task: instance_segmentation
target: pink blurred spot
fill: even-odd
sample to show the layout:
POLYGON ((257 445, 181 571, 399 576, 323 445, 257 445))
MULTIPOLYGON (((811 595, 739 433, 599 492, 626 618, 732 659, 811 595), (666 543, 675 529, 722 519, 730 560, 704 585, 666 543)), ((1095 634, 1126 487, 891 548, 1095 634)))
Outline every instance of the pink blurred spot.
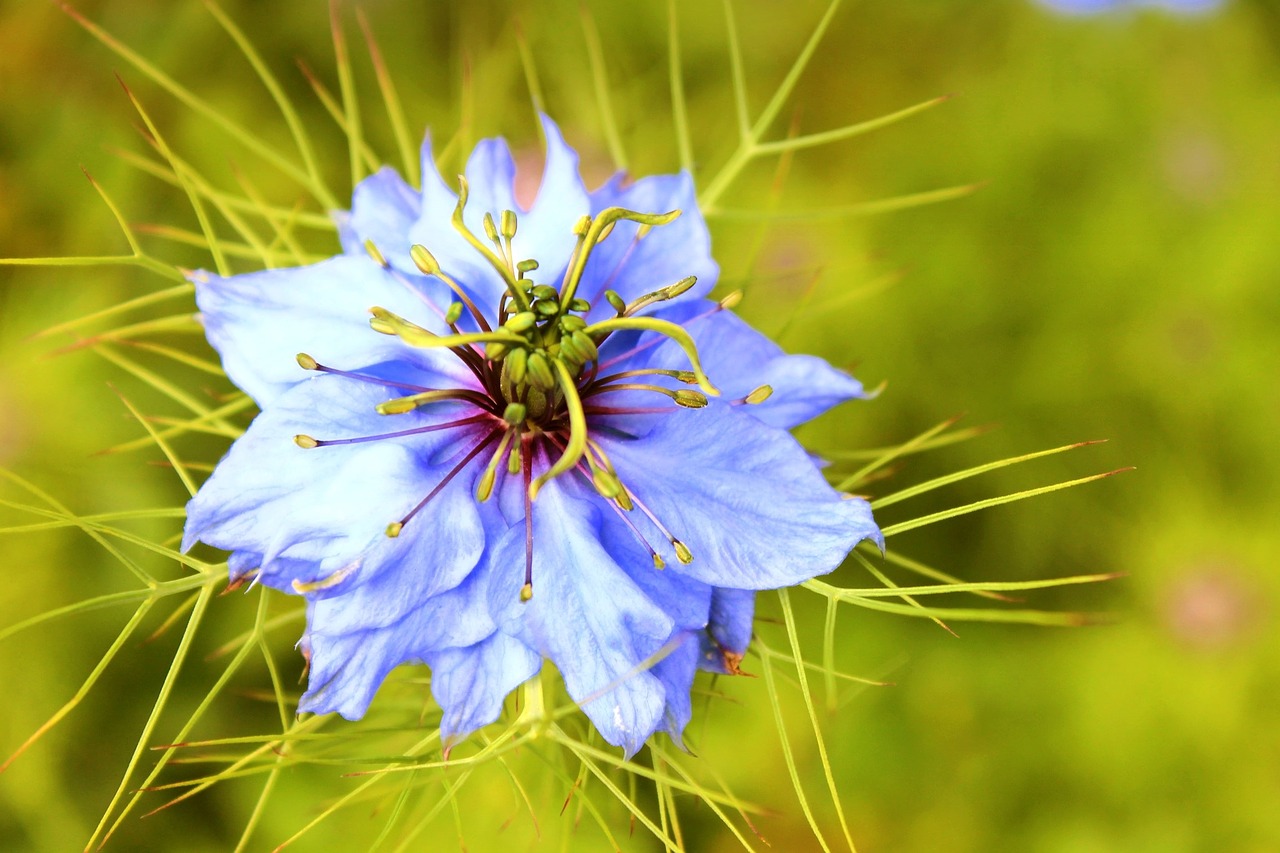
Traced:
POLYGON ((1234 566, 1210 563, 1196 567, 1170 585, 1164 596, 1162 617, 1169 631, 1178 640, 1192 647, 1208 651, 1221 650, 1247 639, 1258 620, 1261 608, 1260 594, 1234 566))

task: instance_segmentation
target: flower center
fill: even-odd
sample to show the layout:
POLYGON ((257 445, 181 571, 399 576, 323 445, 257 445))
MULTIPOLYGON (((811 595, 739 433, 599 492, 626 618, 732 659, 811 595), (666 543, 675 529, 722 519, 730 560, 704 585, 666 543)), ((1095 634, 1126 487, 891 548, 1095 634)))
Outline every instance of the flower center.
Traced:
MULTIPOLYGON (((395 537, 455 476, 488 451, 490 455, 476 486, 476 498, 488 501, 502 472, 523 477, 526 531, 526 576, 521 598, 527 601, 532 595, 532 503, 541 488, 553 478, 574 471, 614 508, 661 568, 664 561, 628 515, 636 508, 670 542, 681 562, 692 562, 691 551, 625 486, 601 444, 590 436, 589 424, 595 417, 670 412, 671 404, 654 407, 614 404, 608 396, 618 392, 646 392, 667 397, 678 408, 703 408, 718 391, 703 372, 693 339, 681 325, 642 314, 650 306, 681 296, 696 283, 691 276, 627 302, 611 289, 602 294, 616 313, 607 319, 589 323, 586 316, 593 306, 577 293, 593 249, 610 235, 619 220, 638 222, 637 242, 653 228, 675 221, 681 211, 653 214, 613 207, 580 219, 573 230, 577 242, 557 287, 528 277, 540 267, 535 259, 516 259, 512 245, 519 224, 515 211, 483 216, 484 239, 472 232, 463 219, 469 189, 462 178, 459 198, 451 224, 499 275, 506 287, 491 315, 486 313, 423 245, 411 246, 410 256, 421 273, 444 282, 457 298, 441 314, 450 334, 437 334, 381 307, 371 308, 371 328, 414 347, 449 349, 474 376, 476 387, 427 389, 330 368, 303 353, 297 357, 301 367, 377 383, 410 392, 377 405, 378 413, 390 416, 445 402, 470 406, 474 410, 467 416, 445 423, 350 439, 322 440, 299 434, 294 441, 305 448, 405 437, 438 430, 465 429, 473 438, 470 448, 429 494, 400 519, 388 525, 387 536, 395 537), (688 358, 690 369, 638 368, 609 372, 609 368, 667 339, 677 342, 688 358), (613 353, 602 362, 600 348, 617 331, 657 332, 625 352, 613 353), (671 387, 660 383, 672 381, 702 389, 671 387)), ((370 257, 390 274, 412 287, 371 242, 365 244, 370 257)), ((768 397, 769 387, 763 386, 736 403, 757 403, 768 397)), ((712 311, 728 307, 727 299, 712 311)))

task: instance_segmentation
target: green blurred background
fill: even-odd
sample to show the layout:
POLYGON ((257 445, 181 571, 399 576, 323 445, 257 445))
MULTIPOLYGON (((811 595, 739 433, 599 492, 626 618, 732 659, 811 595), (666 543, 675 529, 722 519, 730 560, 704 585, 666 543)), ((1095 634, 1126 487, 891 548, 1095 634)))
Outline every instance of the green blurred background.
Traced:
MULTIPOLYGON (((885 513, 884 522, 1011 491, 1134 464, 1125 476, 907 533, 891 545, 970 581, 1120 571, 1121 580, 1029 596, 1027 606, 1112 613, 1110 623, 1069 630, 956 623, 958 640, 926 621, 848 610, 841 623, 841 666, 896 683, 849 697, 825 728, 859 851, 1266 851, 1280 849, 1280 685, 1275 615, 1280 534, 1280 334, 1280 8, 1268 0, 1228 2, 1215 14, 1185 19, 1154 11, 1069 19, 1022 0, 867 0, 843 8, 771 136, 828 129, 952 92, 949 103, 873 135, 797 154, 777 201, 768 198, 776 160, 761 160, 721 202, 731 209, 813 210, 967 183, 987 182, 964 199, 873 217, 801 217, 768 225, 722 216, 711 223, 726 280, 740 275, 759 246, 743 312, 795 350, 820 353, 887 387, 876 402, 851 407, 806 434, 817 449, 893 445, 956 413, 996 430, 904 464, 895 484, 1071 441, 1106 438, 1111 442, 987 476, 885 513), (782 306, 802 299, 820 266, 809 310, 783 329, 782 306)), ((76 165, 87 168, 133 221, 195 226, 182 195, 124 165, 108 148, 145 151, 114 70, 138 93, 174 148, 231 188, 230 157, 265 194, 290 206, 299 194, 46 3, 0 0, 0 256, 95 255, 125 251, 116 225, 76 165)), ((0 461, 83 513, 178 503, 185 494, 155 452, 93 457, 93 452, 141 435, 108 382, 145 406, 158 403, 136 382, 89 351, 49 358, 66 339, 30 339, 33 332, 157 287, 138 269, 5 270, 0 273, 0 461)), ((430 125, 446 140, 469 110, 473 138, 501 133, 527 149, 537 143, 514 33, 525 32, 552 112, 597 180, 612 169, 576 2, 370 3, 362 4, 397 80, 413 132, 430 125)), ((117 785, 175 647, 176 633, 139 643, 168 614, 156 611, 80 707, 0 777, 0 849, 50 851, 82 848, 117 785)), ((221 109, 289 151, 285 126, 202 3, 84 0, 78 8, 221 109)), ((677 168, 667 87, 666 3, 593 3, 628 164, 638 174, 677 168)), ((105 609, 21 633, 0 644, 0 753, 7 756, 75 693, 129 614, 105 609)), ((34 533, 0 538, 0 626, 133 582, 82 535, 34 533)), ((734 704, 695 724, 710 759, 744 792, 783 811, 759 821, 775 850, 811 849, 787 792, 757 682, 733 685, 734 704)), ((301 106, 334 187, 346 187, 347 151, 292 62, 301 56, 336 90, 324 5, 240 2, 225 3, 301 106)), ((698 172, 713 175, 736 141, 722 6, 698 0, 678 4, 698 172)), ((258 792, 228 784, 143 822, 130 815, 115 841, 118 850, 230 850, 258 792)), ((753 110, 759 110, 825 9, 822 2, 735 1, 753 110)), ((331 771, 290 775, 250 849, 271 849, 341 786, 331 771)), ((252 603, 234 596, 216 601, 175 703, 188 711, 217 672, 202 657, 243 628, 252 603)), ((305 838, 295 850, 362 849, 381 823, 359 806, 330 835, 305 838)), ((272 715, 229 700, 204 735, 269 728, 272 715)), ((735 849, 713 819, 692 811, 689 849, 735 849)), ((370 137, 390 156, 394 150, 358 49, 370 137)), ((448 819, 412 849, 455 849, 457 835, 448 819)), ((286 682, 297 673, 292 627, 277 636, 286 682)), ((467 815, 469 849, 488 849, 486 817, 467 815)), ((227 391, 219 379, 179 373, 200 395, 227 391)), ((563 787, 549 785, 545 832, 552 837, 563 787)), ((264 690, 262 667, 236 676, 234 690, 264 690)), ((202 264, 197 251, 154 243, 178 264, 202 264)), ((514 829, 499 844, 536 847, 535 836, 514 829)), ((606 849, 584 822, 579 849, 606 849)), ((800 751, 818 794, 822 785, 811 752, 800 751)), ((151 742, 164 743, 178 723, 162 722, 151 742)), ((139 529, 164 539, 177 523, 139 529)), ((841 583, 869 583, 846 567, 841 583)))

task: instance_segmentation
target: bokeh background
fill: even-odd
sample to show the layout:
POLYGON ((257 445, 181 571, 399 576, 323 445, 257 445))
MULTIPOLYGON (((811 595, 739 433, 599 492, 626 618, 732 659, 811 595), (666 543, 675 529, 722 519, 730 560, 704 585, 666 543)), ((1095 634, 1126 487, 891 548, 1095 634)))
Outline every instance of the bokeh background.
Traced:
MULTIPOLYGON (((799 212, 784 221, 719 216, 711 224, 727 280, 754 270, 742 311, 790 347, 848 364, 884 394, 816 425, 805 437, 820 450, 891 446, 954 414, 992 431, 906 462, 882 490, 997 458, 1092 438, 1111 442, 982 477, 885 514, 887 520, 1132 464, 1124 476, 903 534, 892 546, 968 580, 1016 580, 1123 571, 1113 582, 1029 595, 1027 606, 1109 615, 1074 629, 955 623, 958 639, 927 621, 849 610, 840 624, 842 668, 895 683, 845 696, 825 731, 859 851, 1264 851, 1280 849, 1280 668, 1275 630, 1280 550, 1280 241, 1280 8, 1268 0, 1230 0, 1211 13, 1182 17, 1155 8, 1067 17, 1029 0, 867 0, 842 8, 772 135, 828 129, 950 93, 947 104, 875 134, 796 154, 775 197, 775 160, 762 160, 721 200, 724 208, 799 212), (814 216, 814 210, 981 181, 969 197, 878 216, 814 216)), ((229 158, 268 196, 292 203, 298 193, 46 3, 0 0, 0 256, 109 255, 126 249, 109 212, 77 168, 83 164, 134 222, 194 225, 182 195, 132 168, 110 149, 145 152, 115 70, 137 92, 172 145, 213 177, 234 185, 229 158)), ((31 338, 38 330, 156 288, 138 269, 85 267, 48 270, 0 268, 0 462, 82 513, 178 504, 185 495, 157 452, 93 455, 142 434, 112 387, 144 406, 160 404, 147 388, 89 350, 50 357, 69 338, 31 338)), ((500 133, 535 153, 537 141, 515 35, 524 31, 551 111, 598 180, 613 168, 576 2, 363 3, 401 90, 410 127, 448 136, 466 119, 473 138, 500 133)), ((132 752, 181 631, 140 642, 169 615, 157 609, 78 708, 0 777, 0 849, 46 851, 81 849, 98 821, 132 752)), ((287 148, 286 130, 231 43, 201 3, 83 0, 77 8, 222 110, 287 148)), ((668 99, 666 3, 588 3, 604 52, 622 145, 637 175, 678 166, 668 99)), ((74 694, 129 615, 111 608, 48 624, 0 643, 0 754, 7 756, 74 694)), ((86 537, 59 531, 0 537, 0 627, 131 583, 86 537)), ((300 56, 337 90, 324 4, 224 3, 296 99, 335 187, 346 187, 343 140, 292 63, 300 56)), ((760 825, 776 849, 809 850, 754 684, 696 723, 706 754, 745 793, 778 806, 760 825)), ((722 6, 698 0, 678 5, 697 165, 713 175, 736 139, 722 6)), ((118 849, 221 850, 233 847, 258 791, 226 784, 145 821, 131 815, 113 840, 118 849)), ((759 110, 825 9, 823 2, 734 1, 753 110, 759 110)), ((248 849, 271 849, 342 785, 336 770, 292 773, 248 849)), ((216 601, 174 703, 189 712, 217 672, 204 656, 242 629, 252 604, 234 596, 216 601)), ((262 667, 240 674, 205 735, 267 728, 274 712, 244 699, 268 687, 262 667)), ((293 849, 363 849, 381 826, 375 807, 359 807, 293 849)), ((500 815, 466 814, 468 849, 538 846, 526 827, 498 833, 500 815)), ((687 829, 691 849, 734 850, 732 839, 695 814, 687 829)), ((410 849, 453 849, 459 838, 448 816, 410 849)), ((292 627, 276 636, 286 682, 297 674, 292 627)), ((195 395, 225 393, 221 379, 177 373, 195 395)), ((607 849, 588 823, 564 836, 584 850, 607 849)), ((367 132, 389 157, 395 148, 371 105, 367 132)), ((176 263, 201 264, 196 249, 156 243, 176 263)), ((619 817, 616 834, 635 849, 655 848, 619 817)), ((164 540, 178 522, 137 528, 164 540)), ((177 726, 163 720, 150 743, 164 743, 177 726)), ((372 106, 377 92, 362 64, 359 76, 372 106)), ((813 753, 799 755, 821 793, 813 753)), ((2 508, 4 525, 32 520, 2 508)), ((31 501, 7 484, 0 499, 31 501)), ((557 804, 543 818, 554 838, 557 804)), ((842 582, 869 583, 847 567, 842 582)))

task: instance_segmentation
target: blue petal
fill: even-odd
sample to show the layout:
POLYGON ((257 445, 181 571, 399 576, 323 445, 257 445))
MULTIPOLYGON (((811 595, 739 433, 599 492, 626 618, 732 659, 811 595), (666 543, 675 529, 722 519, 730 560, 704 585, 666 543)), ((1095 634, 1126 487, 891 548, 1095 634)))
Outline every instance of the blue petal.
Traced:
POLYGON ((697 204, 692 178, 685 172, 675 175, 649 176, 624 187, 624 176, 618 175, 591 195, 591 212, 593 216, 612 205, 645 213, 663 213, 677 209, 684 212, 671 224, 652 228, 643 239, 636 239, 640 226, 633 222, 619 221, 607 239, 595 247, 586 268, 578 295, 594 304, 588 318, 592 321, 603 320, 614 313, 602 296, 605 289, 613 289, 627 302, 688 277, 697 276, 697 284, 679 299, 694 300, 708 293, 717 282, 719 267, 710 255, 710 235, 697 204))
POLYGON ((500 632, 478 643, 464 648, 445 649, 429 653, 426 658, 431 670, 431 690, 443 712, 440 728, 442 741, 446 746, 459 741, 472 732, 497 720, 501 712, 505 697, 514 689, 536 674, 541 666, 541 657, 518 640, 500 632))
POLYGON ((665 693, 665 704, 659 728, 667 733, 678 746, 685 749, 682 734, 692 716, 691 690, 700 655, 700 647, 697 635, 681 631, 670 640, 674 647, 667 656, 653 666, 652 673, 662 682, 665 693))
POLYGON ((415 567, 403 582, 421 595, 456 585, 479 560, 486 536, 464 477, 440 492, 392 541, 384 535, 387 524, 405 515, 439 482, 450 466, 433 460, 443 450, 472 438, 476 433, 456 429, 367 443, 302 449, 292 439, 301 432, 323 439, 338 439, 434 425, 468 414, 462 406, 440 406, 390 418, 375 414, 374 405, 396 394, 388 388, 322 374, 286 392, 251 424, 189 504, 183 550, 200 540, 219 548, 255 554, 262 562, 260 579, 269 586, 289 590, 293 583, 312 584, 329 579, 322 592, 358 585, 420 554, 432 554, 431 566, 415 567))
POLYGON ((353 193, 352 210, 340 229, 345 251, 350 254, 367 255, 365 241, 371 241, 386 259, 401 271, 416 274, 417 269, 409 254, 409 231, 421 212, 421 195, 407 184, 393 168, 384 167, 359 183, 353 193))
POLYGON ((712 593, 710 620, 702 647, 702 658, 698 664, 703 669, 723 674, 736 673, 737 660, 745 654, 751 638, 754 613, 755 591, 724 588, 716 588, 712 593))
POLYGON ((581 705, 606 740, 633 755, 660 724, 666 701, 662 682, 646 668, 646 662, 665 645, 677 626, 630 578, 649 557, 644 552, 612 554, 599 542, 600 520, 596 503, 572 496, 562 477, 544 487, 533 507, 534 554, 533 599, 522 605, 517 598, 523 582, 525 555, 523 526, 518 524, 494 550, 491 601, 502 629, 550 659, 562 673, 569 695, 581 705), (618 563, 620 558, 635 560, 631 572, 618 563))
POLYGON ((446 351, 409 349, 396 338, 376 333, 368 325, 370 307, 379 305, 438 332, 445 329, 436 306, 447 303, 437 282, 419 278, 416 282, 390 274, 366 256, 339 256, 310 266, 254 273, 225 278, 199 271, 192 276, 208 339, 219 353, 229 378, 263 407, 309 376, 294 359, 301 351, 334 368, 351 370, 388 359, 411 357, 426 370, 453 377, 466 376, 465 368, 446 351))
MULTIPOLYGON (((673 548, 662 549, 671 568, 710 585, 747 589, 766 589, 792 585, 835 569, 861 539, 881 540, 865 500, 841 497, 828 485, 801 446, 789 434, 725 404, 714 402, 705 409, 676 411, 660 420, 643 439, 630 440, 602 434, 597 439, 606 448, 625 486, 693 551, 694 561, 685 567, 676 563, 673 548)), ((661 534, 651 526, 652 535, 661 541, 661 534)))
MULTIPOLYGON (((499 223, 503 209, 519 213, 518 228, 512 245, 516 260, 533 259, 541 264, 535 279, 557 283, 576 242, 572 229, 577 220, 589 211, 589 199, 577 173, 578 155, 566 145, 554 123, 543 119, 548 151, 541 187, 532 207, 526 212, 517 204, 514 194, 515 169, 507 143, 500 139, 482 140, 473 152, 464 171, 470 192, 463 218, 469 230, 487 245, 482 219, 487 212, 499 223)), ((424 145, 422 214, 410 231, 411 242, 422 243, 433 253, 444 269, 470 290, 483 305, 495 306, 506 288, 501 277, 450 223, 458 197, 441 179, 427 149, 424 145)))
MULTIPOLYGON (((384 627, 353 631, 338 622, 360 622, 364 607, 378 604, 376 596, 361 596, 362 588, 354 593, 308 602, 308 630, 302 644, 311 662, 307 690, 299 704, 299 711, 318 713, 336 712, 351 720, 362 717, 383 679, 399 664, 425 662, 443 649, 473 646, 493 634, 495 627, 484 605, 487 578, 477 572, 460 587, 426 599, 384 627)), ((382 589, 380 596, 395 596, 395 590, 382 589)))
MULTIPOLYGON (((866 396, 862 385, 856 379, 815 356, 786 354, 779 346, 728 310, 718 310, 714 302, 701 301, 672 307, 655 315, 683 325, 694 339, 705 371, 727 399, 740 399, 761 385, 770 385, 774 393, 763 403, 747 407, 746 411, 768 424, 788 430, 819 415, 841 402, 866 396)), ((688 358, 674 342, 666 342, 654 348, 646 363, 685 369, 688 358)))

